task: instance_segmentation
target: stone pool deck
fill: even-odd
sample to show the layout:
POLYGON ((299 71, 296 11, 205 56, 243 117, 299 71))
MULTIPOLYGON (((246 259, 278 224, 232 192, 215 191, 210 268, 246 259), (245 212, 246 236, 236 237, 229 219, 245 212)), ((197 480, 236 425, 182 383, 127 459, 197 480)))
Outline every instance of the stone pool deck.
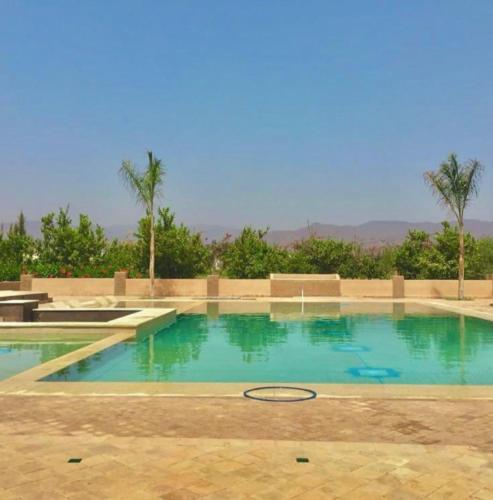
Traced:
POLYGON ((105 499, 183 499, 206 498, 214 499, 277 498, 324 499, 328 498, 367 499, 375 498, 488 499, 493 498, 493 439, 490 428, 493 402, 366 400, 318 400, 294 404, 263 403, 238 399, 203 398, 0 396, 0 499, 105 499), (67 463, 69 458, 82 458, 81 463, 67 463), (309 458, 309 463, 297 463, 297 457, 309 458))

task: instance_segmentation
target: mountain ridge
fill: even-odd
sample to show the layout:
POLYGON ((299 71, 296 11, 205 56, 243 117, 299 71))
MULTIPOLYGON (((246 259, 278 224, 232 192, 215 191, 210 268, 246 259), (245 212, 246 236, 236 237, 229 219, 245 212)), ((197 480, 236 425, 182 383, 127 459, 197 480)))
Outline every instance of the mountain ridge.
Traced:
MULTIPOLYGON (((318 223, 314 223, 304 227, 292 230, 270 230, 265 237, 266 241, 283 246, 287 246, 312 236, 319 238, 329 238, 338 239, 350 242, 358 242, 365 246, 378 246, 398 244, 404 240, 409 230, 423 230, 431 234, 438 232, 442 229, 442 223, 424 221, 420 222, 412 222, 396 220, 372 220, 364 223, 352 225, 342 225, 318 223)), ((465 223, 466 231, 470 232, 476 237, 493 237, 493 221, 485 221, 477 219, 467 219, 465 223)), ((202 233, 209 241, 221 239, 226 232, 234 238, 240 233, 239 229, 228 227, 222 227, 223 233, 219 231, 220 226, 213 226, 212 233, 208 231, 209 225, 200 225, 193 227, 196 231, 202 233)))

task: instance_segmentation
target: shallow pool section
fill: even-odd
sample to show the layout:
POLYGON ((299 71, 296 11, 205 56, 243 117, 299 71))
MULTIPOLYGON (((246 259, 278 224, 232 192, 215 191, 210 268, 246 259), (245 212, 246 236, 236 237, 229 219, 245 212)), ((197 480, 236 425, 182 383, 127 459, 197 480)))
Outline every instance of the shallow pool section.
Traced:
POLYGON ((23 371, 78 349, 89 344, 86 342, 43 342, 29 341, 17 342, 0 341, 0 380, 6 379, 23 371))
POLYGON ((268 382, 370 384, 432 384, 493 385, 493 322, 415 306, 410 313, 402 304, 386 312, 374 312, 367 303, 361 308, 341 304, 336 311, 307 314, 298 310, 280 314, 271 312, 246 313, 184 314, 177 317, 177 321, 165 329, 142 340, 121 343, 75 364, 44 379, 54 381, 135 381, 190 382, 268 382))

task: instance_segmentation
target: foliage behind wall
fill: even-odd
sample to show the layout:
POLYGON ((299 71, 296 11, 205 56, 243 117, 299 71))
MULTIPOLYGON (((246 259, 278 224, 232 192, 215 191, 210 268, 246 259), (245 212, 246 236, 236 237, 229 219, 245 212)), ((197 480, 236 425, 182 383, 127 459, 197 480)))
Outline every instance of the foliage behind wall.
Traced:
MULTIPOLYGON (((312 237, 286 248, 267 243, 264 238, 267 231, 246 227, 234 241, 229 236, 220 242, 204 243, 200 235, 175 222, 175 217, 169 208, 160 208, 156 220, 156 276, 160 278, 190 278, 216 273, 233 278, 266 278, 271 272, 304 273, 338 273, 344 278, 386 279, 397 273, 408 279, 456 279, 458 258, 458 232, 456 227, 444 222, 441 231, 433 236, 423 231, 411 230, 401 245, 366 248, 357 243, 312 237)), ((91 221, 87 215, 80 215, 76 225, 65 208, 42 217, 41 236, 38 240, 26 234, 24 215, 20 214, 18 221, 7 230, 0 231, 0 280, 17 280, 22 272, 28 272, 40 277, 112 277, 115 271, 128 270, 131 277, 147 277, 148 267, 149 220, 145 217, 139 221, 134 241, 107 240, 102 228, 91 221)), ((484 279, 493 273, 493 238, 475 238, 470 234, 465 235, 465 279, 484 279)))

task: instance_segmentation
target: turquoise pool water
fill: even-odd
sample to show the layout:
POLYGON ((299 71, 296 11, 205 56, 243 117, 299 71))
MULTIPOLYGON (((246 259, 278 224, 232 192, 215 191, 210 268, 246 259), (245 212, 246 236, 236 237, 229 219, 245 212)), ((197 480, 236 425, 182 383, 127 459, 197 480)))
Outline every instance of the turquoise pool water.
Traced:
POLYGON ((268 313, 246 314, 185 314, 178 317, 176 323, 148 338, 116 345, 50 376, 44 380, 92 381, 175 381, 198 382, 292 382, 380 384, 493 384, 493 323, 478 319, 434 311, 427 313, 406 313, 402 310, 392 313, 345 312, 343 306, 336 315, 277 315, 268 313))
POLYGON ((40 364, 78 349, 89 343, 85 342, 27 342, 8 342, 2 341, 0 344, 0 380, 2 380, 40 364))

